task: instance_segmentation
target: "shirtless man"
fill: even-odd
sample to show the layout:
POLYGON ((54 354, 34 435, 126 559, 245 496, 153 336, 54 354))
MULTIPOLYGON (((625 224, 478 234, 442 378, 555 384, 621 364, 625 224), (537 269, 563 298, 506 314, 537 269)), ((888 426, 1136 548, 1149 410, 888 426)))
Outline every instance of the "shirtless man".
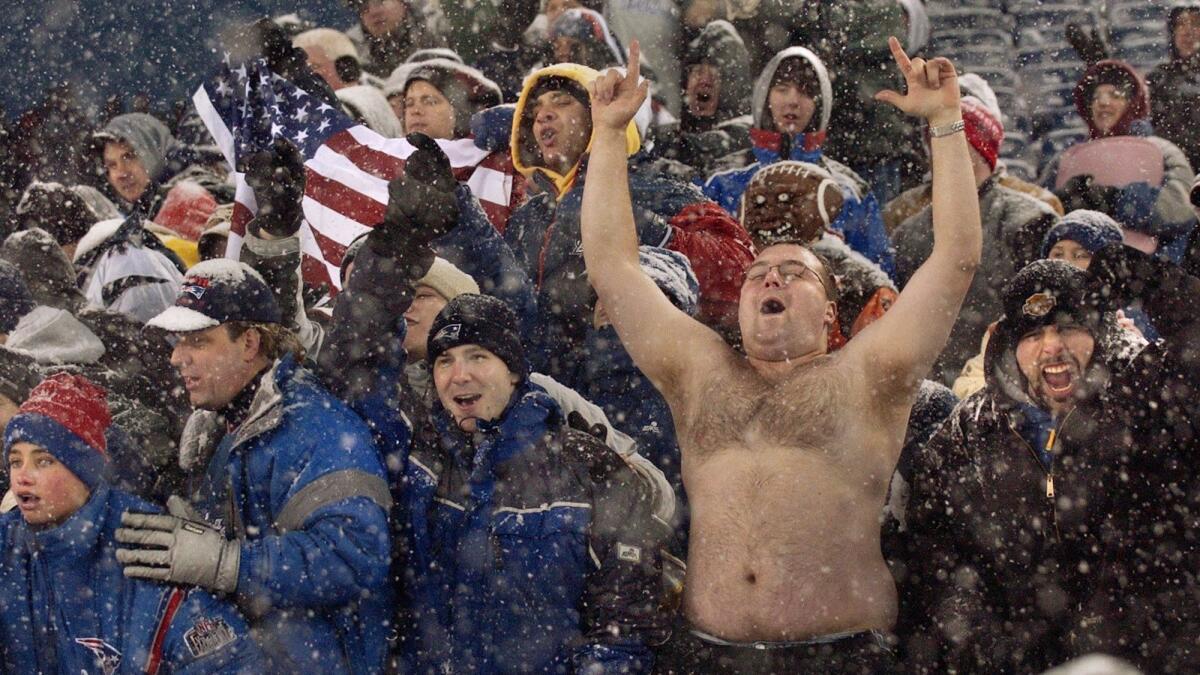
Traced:
POLYGON ((910 60, 893 37, 890 48, 906 80, 907 94, 884 91, 876 96, 932 126, 934 250, 889 311, 834 354, 827 353, 827 331, 837 315, 832 283, 820 259, 803 245, 783 243, 765 248, 750 267, 740 294, 739 319, 746 355, 735 352, 718 335, 676 309, 639 268, 624 156, 624 129, 646 94, 647 84, 638 85, 638 48, 631 45, 630 76, 611 71, 591 85, 594 139, 582 207, 583 248, 590 280, 633 359, 663 393, 673 412, 683 456, 683 480, 692 504, 688 576, 684 604, 688 627, 676 632, 661 659, 672 672, 877 672, 888 668, 892 657, 879 636, 893 627, 897 610, 895 585, 880 552, 879 510, 900 451, 910 410, 920 382, 946 341, 981 256, 980 216, 966 140, 961 130, 958 85, 953 65, 945 58, 910 60))

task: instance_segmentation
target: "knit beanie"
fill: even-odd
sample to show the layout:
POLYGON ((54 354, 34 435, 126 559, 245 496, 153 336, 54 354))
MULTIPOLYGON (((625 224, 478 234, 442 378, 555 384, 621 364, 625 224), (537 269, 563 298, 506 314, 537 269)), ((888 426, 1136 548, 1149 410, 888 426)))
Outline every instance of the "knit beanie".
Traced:
POLYGON ((510 371, 523 378, 528 375, 528 365, 519 336, 516 317, 512 310, 502 301, 493 297, 479 294, 462 294, 451 300, 441 311, 432 324, 427 342, 427 361, 432 365, 444 351, 458 346, 471 344, 483 347, 505 362, 510 371))
POLYGON ((1086 273, 1063 261, 1043 259, 1032 262, 1016 274, 1003 290, 1002 297, 1004 316, 996 331, 1005 334, 1012 345, 1022 336, 1042 326, 1067 324, 1082 326, 1095 334, 1099 327, 1099 314, 1085 302, 1086 273))
POLYGON ((101 484, 111 482, 111 465, 109 461, 105 436, 111 421, 105 390, 80 375, 58 373, 47 378, 33 389, 5 429, 5 452, 9 451, 15 442, 29 442, 46 449, 93 491, 101 484))
POLYGON ((400 93, 405 95, 413 82, 423 81, 439 91, 448 101, 455 113, 454 138, 462 138, 470 135, 470 122, 473 115, 483 109, 498 105, 502 102, 502 93, 498 86, 476 69, 443 59, 433 59, 415 65, 406 76, 400 93))
POLYGON ((1053 227, 1044 236, 1040 257, 1046 258, 1055 244, 1063 240, 1072 240, 1093 254, 1109 243, 1120 243, 1123 239, 1121 227, 1108 215, 1098 211, 1079 209, 1067 214, 1053 227))
POLYGON ((985 160, 991 169, 995 170, 1004 133, 1002 122, 994 116, 987 106, 977 99, 970 97, 966 97, 961 100, 961 108, 963 119, 965 123, 965 132, 968 142, 985 160))
MULTIPOLYGON (((540 78, 530 91, 526 99, 529 103, 535 101, 542 95, 551 91, 564 91, 575 98, 590 112, 591 106, 590 96, 584 87, 576 80, 560 75, 552 75, 540 78)), ((531 109, 532 105, 526 106, 531 109)))
POLYGON ((428 286, 448 301, 464 294, 480 294, 480 288, 473 278, 448 261, 440 257, 435 257, 434 261, 426 275, 419 280, 416 285, 428 286))
POLYGON ((0 260, 0 333, 9 334, 17 325, 21 318, 33 310, 36 305, 18 268, 9 262, 0 260))

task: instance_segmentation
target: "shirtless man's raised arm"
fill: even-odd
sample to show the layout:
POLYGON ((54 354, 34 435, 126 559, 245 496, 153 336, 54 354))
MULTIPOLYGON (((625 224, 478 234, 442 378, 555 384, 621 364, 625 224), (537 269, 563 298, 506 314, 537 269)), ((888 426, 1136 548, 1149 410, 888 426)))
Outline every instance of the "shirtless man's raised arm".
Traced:
MULTIPOLYGON (((889 376, 883 381, 897 386, 877 388, 879 395, 892 398, 898 389, 914 391, 943 349, 981 257, 981 231, 978 199, 963 198, 976 192, 965 133, 948 133, 932 137, 932 217, 935 240, 932 254, 914 274, 889 312, 854 338, 846 347, 847 355, 874 362, 878 371, 889 376)), ((888 43, 909 87, 906 96, 892 91, 879 92, 877 99, 891 104, 909 114, 925 118, 932 129, 948 130, 962 119, 959 93, 954 66, 945 58, 910 60, 894 37, 888 43)))
POLYGON ((638 260, 638 244, 629 189, 625 129, 647 96, 649 81, 638 83, 640 72, 640 49, 636 40, 631 44, 628 74, 611 70, 588 86, 592 101, 593 141, 587 171, 581 218, 582 242, 590 282, 603 303, 623 343, 639 367, 674 405, 682 393, 679 376, 691 365, 704 362, 729 351, 721 337, 674 306, 640 268, 638 260))

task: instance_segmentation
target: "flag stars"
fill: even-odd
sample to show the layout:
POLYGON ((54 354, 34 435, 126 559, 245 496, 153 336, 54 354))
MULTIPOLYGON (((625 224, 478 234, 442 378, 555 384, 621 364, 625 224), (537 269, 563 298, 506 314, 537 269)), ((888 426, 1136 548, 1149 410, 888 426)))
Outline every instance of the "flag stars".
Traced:
POLYGON ((308 111, 308 106, 306 105, 297 110, 293 115, 293 119, 298 122, 303 123, 307 120, 310 115, 308 111))
POLYGON ((308 132, 302 129, 294 136, 295 143, 302 145, 305 144, 308 137, 308 132))

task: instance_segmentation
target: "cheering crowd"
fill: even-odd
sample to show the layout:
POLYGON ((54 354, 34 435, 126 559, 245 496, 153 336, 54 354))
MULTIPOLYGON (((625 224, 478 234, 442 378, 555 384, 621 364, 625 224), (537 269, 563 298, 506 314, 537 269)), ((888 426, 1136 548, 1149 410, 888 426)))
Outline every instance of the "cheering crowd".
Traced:
POLYGON ((346 32, 280 16, 223 34, 224 66, 171 115, 109 109, 97 121, 61 101, 6 129, 0 159, 0 414, 8 469, 0 535, 0 673, 689 673, 1196 672, 1200 667, 1200 491, 1190 452, 1200 448, 1199 183, 1200 3, 1176 3, 1167 14, 1164 63, 1149 76, 1075 35, 1086 69, 1073 91, 1088 137, 1044 159, 1037 182, 1019 180, 1001 158, 1006 115, 987 80, 926 49, 931 22, 921 0, 798 2, 788 11, 741 2, 350 0, 360 20, 346 32))

